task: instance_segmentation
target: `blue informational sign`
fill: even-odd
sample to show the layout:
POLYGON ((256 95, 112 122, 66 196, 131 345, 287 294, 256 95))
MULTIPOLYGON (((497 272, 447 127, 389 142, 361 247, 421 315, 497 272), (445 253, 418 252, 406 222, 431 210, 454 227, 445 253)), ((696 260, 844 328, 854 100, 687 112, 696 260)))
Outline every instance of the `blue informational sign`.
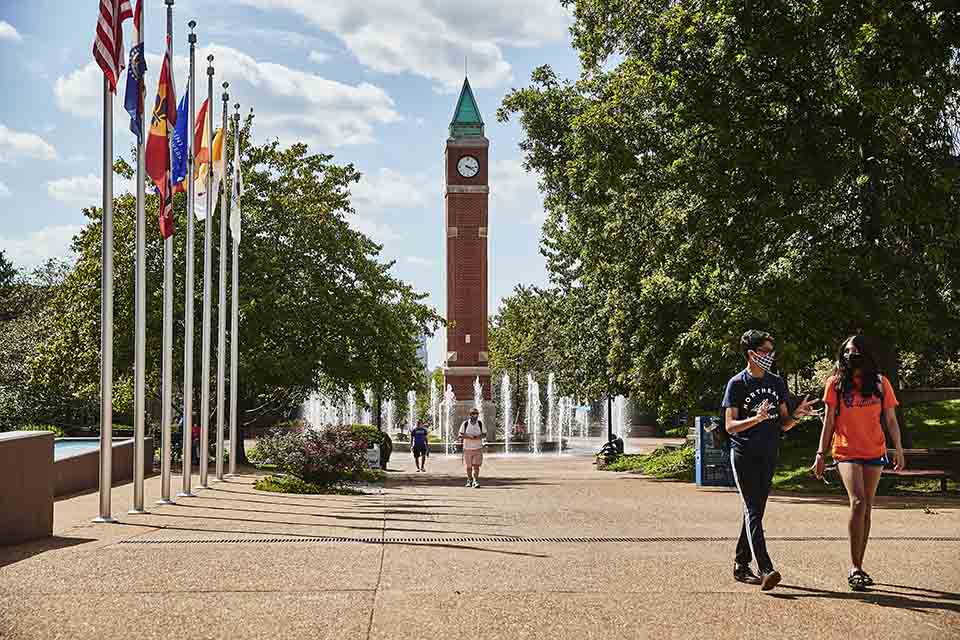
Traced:
POLYGON ((696 485, 701 486, 712 486, 731 487, 735 486, 730 458, 729 448, 726 443, 730 440, 714 437, 719 430, 724 428, 722 419, 715 416, 697 416, 695 420, 696 436, 696 450, 695 454, 696 470, 696 485))

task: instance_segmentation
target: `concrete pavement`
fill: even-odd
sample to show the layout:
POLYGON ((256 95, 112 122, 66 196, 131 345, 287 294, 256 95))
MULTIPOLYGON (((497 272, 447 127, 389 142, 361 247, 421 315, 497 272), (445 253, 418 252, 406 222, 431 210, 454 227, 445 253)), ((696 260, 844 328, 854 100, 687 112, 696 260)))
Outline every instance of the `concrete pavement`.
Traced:
MULTIPOLYGON (((960 499, 882 499, 873 516, 873 537, 865 565, 879 584, 868 594, 852 594, 847 587, 846 504, 842 499, 773 496, 766 520, 770 551, 785 582, 769 595, 731 580, 732 555, 741 515, 736 493, 594 470, 588 456, 488 457, 479 489, 464 488, 458 457, 431 456, 427 473, 416 473, 407 452, 397 448, 386 487, 365 496, 284 496, 253 491, 253 475, 234 476, 172 506, 152 507, 149 515, 128 516, 130 486, 114 489, 114 513, 122 523, 98 526, 90 522, 98 507, 95 493, 57 502, 54 539, 0 550, 0 637, 5 638, 510 638, 748 638, 783 633, 806 637, 937 638, 960 637, 960 499)), ((159 479, 147 480, 148 505, 158 497, 159 479)))

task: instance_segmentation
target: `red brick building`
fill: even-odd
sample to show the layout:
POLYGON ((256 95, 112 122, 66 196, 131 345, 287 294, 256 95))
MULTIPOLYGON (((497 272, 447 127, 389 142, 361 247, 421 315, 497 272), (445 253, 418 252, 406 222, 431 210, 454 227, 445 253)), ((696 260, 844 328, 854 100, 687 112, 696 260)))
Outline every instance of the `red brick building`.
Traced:
POLYGON ((450 134, 445 147, 444 209, 446 245, 447 346, 444 361, 445 384, 451 385, 457 399, 456 426, 474 404, 474 383, 478 377, 483 387, 485 422, 490 439, 494 439, 492 427, 495 417, 491 401, 490 373, 488 363, 488 241, 489 170, 488 157, 489 141, 484 135, 484 125, 469 82, 465 79, 449 129, 450 134))

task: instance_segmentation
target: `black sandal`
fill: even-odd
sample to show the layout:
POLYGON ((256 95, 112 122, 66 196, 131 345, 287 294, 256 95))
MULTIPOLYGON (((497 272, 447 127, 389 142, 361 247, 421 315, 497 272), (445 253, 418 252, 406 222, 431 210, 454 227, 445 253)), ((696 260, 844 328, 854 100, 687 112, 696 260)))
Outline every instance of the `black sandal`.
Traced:
POLYGON ((861 570, 851 572, 848 576, 848 583, 852 591, 858 592, 862 592, 867 590, 866 574, 861 570))
POLYGON ((860 570, 861 576, 862 574, 864 584, 867 586, 874 586, 874 581, 870 575, 866 571, 860 570))

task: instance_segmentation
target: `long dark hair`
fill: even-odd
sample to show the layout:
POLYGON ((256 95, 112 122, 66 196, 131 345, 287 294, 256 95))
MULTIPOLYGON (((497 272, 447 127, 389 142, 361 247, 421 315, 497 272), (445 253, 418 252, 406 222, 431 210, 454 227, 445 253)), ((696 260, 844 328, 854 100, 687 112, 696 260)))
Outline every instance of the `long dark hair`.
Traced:
POLYGON ((869 340, 860 334, 849 337, 842 342, 838 349, 835 367, 835 374, 837 378, 837 386, 841 396, 852 392, 854 385, 853 379, 854 371, 847 363, 845 355, 847 345, 852 342, 862 356, 863 363, 860 369, 861 373, 861 394, 865 397, 874 396, 881 397, 881 390, 879 384, 879 369, 869 340))

